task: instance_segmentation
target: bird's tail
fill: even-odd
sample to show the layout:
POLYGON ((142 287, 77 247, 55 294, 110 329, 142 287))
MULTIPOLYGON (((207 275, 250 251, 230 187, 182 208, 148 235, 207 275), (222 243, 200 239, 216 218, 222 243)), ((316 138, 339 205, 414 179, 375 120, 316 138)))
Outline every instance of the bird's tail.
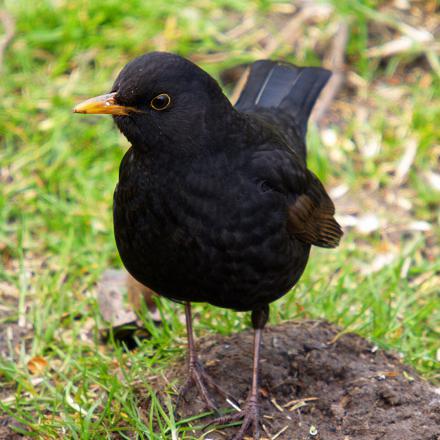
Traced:
POLYGON ((246 84, 236 104, 236 108, 241 111, 251 111, 260 108, 270 108, 281 109, 292 117, 300 136, 305 140, 308 119, 315 103, 322 89, 332 74, 328 70, 317 67, 297 67, 288 63, 275 61, 263 60, 254 63, 251 67, 246 84))

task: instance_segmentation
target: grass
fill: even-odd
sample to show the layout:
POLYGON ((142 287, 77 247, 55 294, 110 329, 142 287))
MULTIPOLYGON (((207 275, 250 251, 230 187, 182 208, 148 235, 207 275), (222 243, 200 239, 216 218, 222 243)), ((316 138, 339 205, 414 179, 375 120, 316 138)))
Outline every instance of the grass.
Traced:
MULTIPOLYGON (((157 329, 146 315, 144 320, 153 337, 130 353, 113 343, 103 346, 97 329, 103 325, 96 301, 96 284, 105 268, 121 265, 114 244, 111 219, 112 190, 117 179, 117 167, 128 144, 115 130, 110 119, 73 117, 71 107, 82 98, 104 93, 125 61, 143 52, 159 48, 195 56, 200 64, 218 78, 224 69, 262 57, 265 39, 276 36, 291 7, 283 2, 241 0, 153 1, 19 1, 5 0, 4 6, 16 21, 16 36, 4 57, 0 106, 0 252, 0 331, 27 329, 27 337, 11 342, 6 355, 0 358, 0 412, 18 421, 14 429, 36 438, 147 438, 192 438, 185 423, 175 421, 170 400, 160 404, 148 379, 160 375, 184 352, 185 330, 178 316, 179 306, 164 301, 160 305, 165 324, 157 329), (40 355, 48 366, 32 375, 27 362, 40 355), (228 33, 247 19, 253 22, 239 39, 228 33), (148 413, 139 402, 147 396, 152 400, 148 413)), ((320 45, 329 40, 339 20, 349 20, 351 31, 347 51, 349 69, 362 80, 355 93, 344 92, 331 112, 342 116, 343 124, 328 122, 322 131, 312 126, 309 135, 310 166, 333 188, 344 184, 358 217, 365 211, 379 214, 381 226, 367 234, 349 227, 338 251, 314 250, 308 268, 294 292, 273 305, 271 323, 311 317, 327 319, 400 353, 427 378, 438 382, 438 339, 440 328, 438 287, 440 279, 438 195, 425 177, 435 169, 435 158, 438 154, 439 79, 415 53, 401 53, 385 60, 367 58, 367 47, 383 43, 388 34, 372 33, 384 17, 394 16, 383 3, 358 0, 354 2, 336 2, 328 18, 304 27, 292 53, 292 45, 279 37, 274 55, 302 64, 321 64, 320 45), (418 144, 417 154, 403 182, 396 183, 395 173, 411 139, 418 144), (416 220, 430 226, 428 231, 401 230, 402 220, 406 225, 416 220), (392 255, 388 263, 375 268, 378 256, 392 255), (392 199, 408 207, 395 213, 392 199), (377 139, 378 149, 370 144, 377 139)), ((247 327, 248 319, 234 312, 197 305, 196 334, 237 332, 247 327)), ((343 197, 338 204, 340 214, 348 214, 343 197)))

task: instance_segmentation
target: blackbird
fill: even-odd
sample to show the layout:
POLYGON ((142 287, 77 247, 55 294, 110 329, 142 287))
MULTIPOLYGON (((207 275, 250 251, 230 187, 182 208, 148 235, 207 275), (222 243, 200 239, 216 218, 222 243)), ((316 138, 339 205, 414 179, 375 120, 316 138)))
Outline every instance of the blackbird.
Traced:
POLYGON ((318 95, 330 77, 330 71, 316 67, 297 67, 286 62, 263 60, 252 64, 246 84, 235 106, 230 103, 215 80, 198 66, 178 55, 162 52, 151 52, 134 59, 123 68, 109 93, 83 102, 73 109, 78 113, 113 115, 115 123, 131 144, 120 165, 119 182, 115 189, 113 210, 115 238, 122 261, 133 277, 162 296, 185 304, 188 339, 188 378, 181 395, 194 383, 209 407, 216 408, 207 387, 223 392, 200 365, 195 348, 192 329, 191 302, 204 302, 238 311, 250 311, 255 334, 252 382, 248 398, 239 412, 216 419, 218 423, 243 420, 234 440, 242 439, 249 430, 259 439, 258 373, 261 336, 269 315, 269 304, 284 295, 297 283, 308 261, 311 245, 332 249, 338 245, 343 232, 334 218, 335 208, 321 182, 307 167, 305 139, 308 119, 318 95))

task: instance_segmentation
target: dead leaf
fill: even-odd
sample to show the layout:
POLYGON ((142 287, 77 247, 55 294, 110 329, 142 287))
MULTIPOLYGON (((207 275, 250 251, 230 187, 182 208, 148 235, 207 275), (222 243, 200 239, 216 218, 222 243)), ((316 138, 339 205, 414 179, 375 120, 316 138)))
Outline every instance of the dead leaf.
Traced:
POLYGON ((378 272, 386 266, 390 265, 398 256, 393 252, 388 252, 379 254, 375 257, 371 263, 366 266, 362 267, 361 272, 364 275, 369 275, 373 273, 378 272))
POLYGON ((394 181, 395 185, 400 185, 404 182, 409 171, 415 159, 418 146, 417 140, 410 138, 406 143, 404 153, 397 166, 394 181))
POLYGON ((98 302, 101 313, 105 321, 109 322, 114 327, 116 327, 135 322, 137 318, 133 310, 124 303, 124 294, 126 290, 126 279, 125 275, 122 271, 112 270, 110 269, 104 272, 103 276, 98 285, 98 302))
POLYGON ((142 305, 143 300, 146 304, 148 309, 154 314, 157 308, 155 303, 154 298, 156 294, 152 290, 140 283, 129 274, 127 272, 126 276, 126 280, 127 294, 129 303, 133 306, 135 312, 141 311, 142 305))
POLYGON ((390 377, 390 378, 399 376, 400 373, 397 371, 380 371, 376 374, 379 375, 381 375, 386 377, 390 377))
POLYGON ((44 373, 48 366, 48 362, 42 357, 40 356, 36 356, 34 357, 28 361, 27 366, 31 374, 36 375, 40 375, 44 373))
POLYGON ((360 217, 358 217, 357 222, 356 229, 361 233, 367 235, 379 229, 380 227, 380 221, 378 217, 374 214, 370 213, 371 214, 366 214, 360 217))

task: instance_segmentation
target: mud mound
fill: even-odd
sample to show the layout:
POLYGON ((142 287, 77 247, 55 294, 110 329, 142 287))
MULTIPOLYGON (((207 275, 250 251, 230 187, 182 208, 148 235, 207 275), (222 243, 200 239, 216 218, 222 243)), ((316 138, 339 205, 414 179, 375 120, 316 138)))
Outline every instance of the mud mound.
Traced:
MULTIPOLYGON (((264 331, 260 388, 264 428, 263 437, 280 439, 363 440, 440 440, 440 396, 432 386, 421 378, 409 367, 402 365, 397 356, 378 349, 358 335, 348 333, 337 338, 339 329, 325 322, 293 322, 275 327, 269 327, 264 331)), ((211 337, 200 340, 201 360, 217 383, 242 403, 249 389, 251 376, 253 331, 247 331, 228 337, 211 337)), ((187 394, 187 402, 183 402, 180 412, 183 416, 203 412, 206 408, 193 390, 187 394)), ((205 438, 214 439, 225 439, 237 428, 229 428, 221 432, 212 432, 205 438)), ((181 381, 184 373, 184 367, 180 365, 174 373, 181 381)))

